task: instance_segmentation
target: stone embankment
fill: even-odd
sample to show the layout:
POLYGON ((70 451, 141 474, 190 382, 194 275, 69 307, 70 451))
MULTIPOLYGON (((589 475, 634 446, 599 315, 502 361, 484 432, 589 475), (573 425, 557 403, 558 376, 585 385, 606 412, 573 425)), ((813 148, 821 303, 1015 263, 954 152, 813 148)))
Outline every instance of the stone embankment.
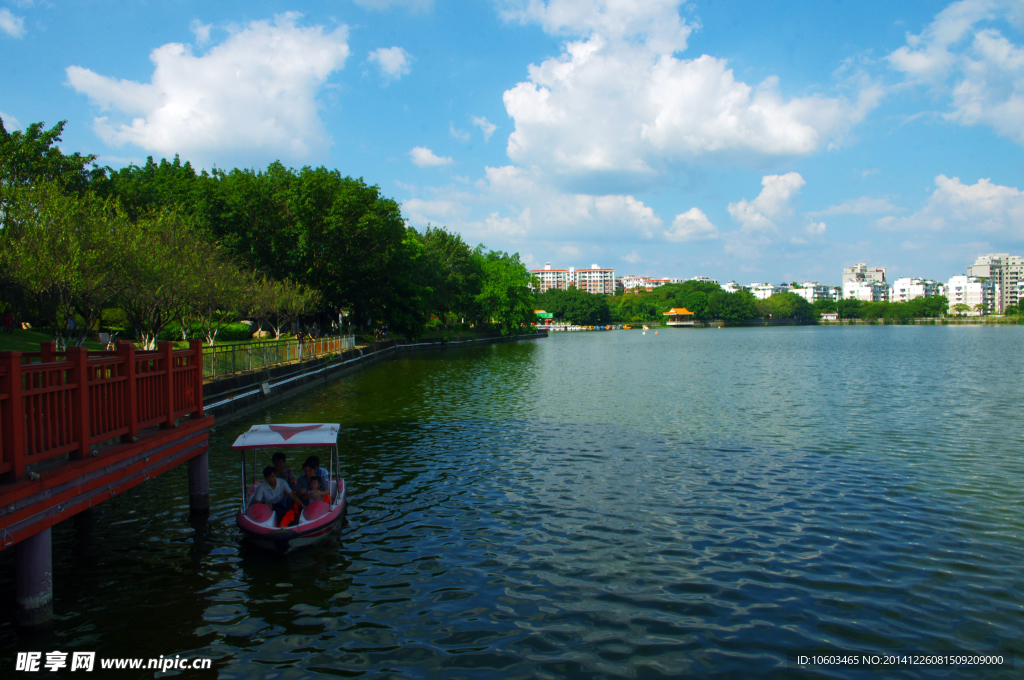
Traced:
POLYGON ((219 425, 229 419, 315 384, 321 384, 401 353, 434 349, 490 344, 547 337, 546 331, 516 336, 505 336, 490 334, 468 340, 410 342, 403 340, 390 340, 359 346, 336 355, 303 362, 293 362, 253 372, 235 375, 204 384, 204 411, 215 414, 219 425))

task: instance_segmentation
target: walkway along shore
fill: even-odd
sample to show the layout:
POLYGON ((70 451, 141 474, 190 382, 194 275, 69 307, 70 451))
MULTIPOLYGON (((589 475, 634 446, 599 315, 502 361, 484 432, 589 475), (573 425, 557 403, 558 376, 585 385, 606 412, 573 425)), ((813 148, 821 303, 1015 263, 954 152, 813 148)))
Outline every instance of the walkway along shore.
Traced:
POLYGON ((537 339, 547 337, 546 330, 517 336, 491 335, 468 340, 417 342, 390 340, 356 347, 329 358, 300 363, 292 363, 210 382, 204 385, 204 411, 216 414, 218 425, 266 405, 284 396, 293 394, 303 388, 335 379, 401 353, 537 339))

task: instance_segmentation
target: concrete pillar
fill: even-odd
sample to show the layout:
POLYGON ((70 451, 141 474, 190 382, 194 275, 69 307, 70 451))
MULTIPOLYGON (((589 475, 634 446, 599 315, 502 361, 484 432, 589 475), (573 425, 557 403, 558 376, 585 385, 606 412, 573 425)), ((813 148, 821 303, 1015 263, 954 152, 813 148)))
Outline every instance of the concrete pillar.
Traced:
POLYGON ((52 622, 53 616, 51 529, 48 528, 15 545, 15 586, 16 616, 18 626, 25 629, 37 629, 45 627, 52 622))
POLYGON ((209 488, 208 450, 192 458, 188 462, 189 493, 190 513, 205 514, 209 512, 210 505, 209 488))

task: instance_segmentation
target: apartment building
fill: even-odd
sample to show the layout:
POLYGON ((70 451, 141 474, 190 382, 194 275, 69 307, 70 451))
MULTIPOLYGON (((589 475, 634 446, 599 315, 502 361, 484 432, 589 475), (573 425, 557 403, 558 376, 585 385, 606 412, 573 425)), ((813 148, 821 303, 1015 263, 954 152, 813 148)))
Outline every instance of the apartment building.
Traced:
POLYGON ((924 297, 933 297, 941 294, 944 289, 943 284, 930 280, 916 278, 904 277, 895 280, 891 286, 889 300, 892 302, 907 302, 914 299, 924 297))
POLYGON ((885 268, 868 268, 866 263, 858 263, 851 267, 843 268, 842 284, 853 283, 868 282, 885 283, 885 268))
POLYGON ((773 295, 779 292, 783 292, 781 289, 773 284, 767 283, 754 282, 747 287, 754 296, 756 298, 762 300, 770 298, 773 295))
POLYGON ((530 270, 530 274, 539 280, 539 292, 543 293, 548 290, 554 288, 560 290, 566 290, 572 283, 569 274, 569 270, 563 269, 553 269, 550 263, 546 263, 543 269, 539 270, 530 270))
POLYGON ((868 280, 859 280, 857 281, 844 282, 843 287, 843 299, 855 299, 867 302, 881 302, 889 300, 889 287, 884 281, 868 280))
POLYGON ((796 294, 813 304, 815 301, 826 299, 832 299, 832 288, 815 281, 805 281, 796 288, 790 288, 788 292, 796 294))
POLYGON ((590 268, 576 270, 570 267, 569 271, 574 286, 589 293, 615 295, 616 280, 614 268, 602 268, 596 264, 592 264, 590 268))
POLYGON ((1024 258, 1003 253, 979 256, 973 265, 967 266, 967 277, 985 278, 1000 288, 1000 293, 995 302, 995 313, 1002 313, 1008 306, 1017 305, 1020 298, 1020 283, 1024 281, 1024 258))
POLYGON ((990 279, 985 279, 972 276, 954 276, 947 282, 947 293, 950 313, 960 313, 955 308, 959 305, 965 305, 969 309, 961 313, 973 316, 996 312, 1001 287, 990 279), (978 305, 982 305, 983 311, 978 311, 978 305))

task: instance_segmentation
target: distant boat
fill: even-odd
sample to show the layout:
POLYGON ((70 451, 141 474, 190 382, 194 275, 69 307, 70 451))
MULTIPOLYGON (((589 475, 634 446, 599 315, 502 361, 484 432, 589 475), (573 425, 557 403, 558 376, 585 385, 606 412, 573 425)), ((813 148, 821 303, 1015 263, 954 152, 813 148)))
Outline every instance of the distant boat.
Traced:
POLYGON ((643 325, 643 330, 645 331, 649 330, 649 327, 647 325, 643 325))

